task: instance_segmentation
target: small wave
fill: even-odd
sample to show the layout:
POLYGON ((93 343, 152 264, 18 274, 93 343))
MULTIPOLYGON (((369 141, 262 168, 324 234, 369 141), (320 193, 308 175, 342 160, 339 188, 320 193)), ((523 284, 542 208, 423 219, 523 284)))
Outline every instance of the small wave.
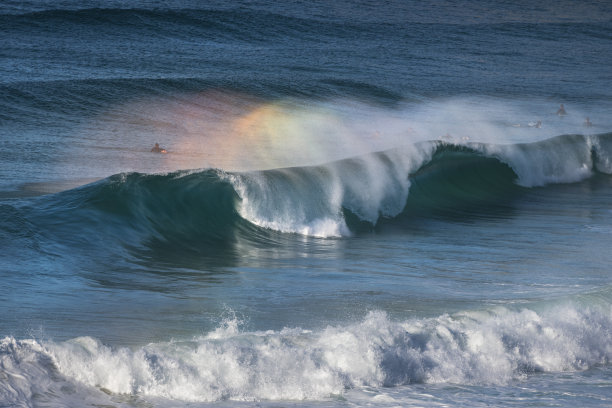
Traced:
POLYGON ((77 387, 91 395, 104 397, 100 390, 111 396, 130 395, 136 398, 159 398, 191 402, 285 400, 323 400, 359 387, 392 387, 414 383, 449 383, 471 385, 494 385, 507 384, 541 372, 571 372, 609 364, 612 357, 611 309, 609 302, 588 303, 570 301, 538 309, 530 308, 515 310, 505 308, 394 322, 383 312, 372 312, 358 323, 312 331, 299 328, 287 328, 280 331, 251 332, 239 330, 237 322, 229 320, 211 334, 190 340, 151 344, 137 349, 109 347, 90 337, 83 337, 60 343, 6 338, 0 341, 0 397, 9 403, 27 406, 35 394, 51 399, 69 398, 77 387))

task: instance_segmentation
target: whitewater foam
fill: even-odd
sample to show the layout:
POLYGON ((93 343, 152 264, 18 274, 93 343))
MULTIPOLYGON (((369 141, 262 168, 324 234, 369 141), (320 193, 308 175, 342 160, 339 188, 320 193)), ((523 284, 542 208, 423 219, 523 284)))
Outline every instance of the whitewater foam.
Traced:
POLYGON ((26 406, 35 393, 42 392, 56 383, 74 383, 96 388, 112 394, 121 394, 196 402, 275 400, 323 400, 359 387, 391 387, 415 383, 447 383, 479 385, 501 385, 521 380, 534 373, 584 370, 599 365, 609 364, 612 357, 612 309, 609 303, 590 305, 568 302, 539 310, 531 309, 514 310, 502 308, 396 322, 389 319, 384 312, 371 312, 360 322, 343 326, 332 326, 316 331, 288 328, 279 331, 245 332, 239 330, 236 322, 227 322, 211 333, 191 340, 152 344, 135 349, 109 347, 90 337, 82 337, 60 343, 5 338, 0 343, 1 376, 0 395, 4 401, 26 406))

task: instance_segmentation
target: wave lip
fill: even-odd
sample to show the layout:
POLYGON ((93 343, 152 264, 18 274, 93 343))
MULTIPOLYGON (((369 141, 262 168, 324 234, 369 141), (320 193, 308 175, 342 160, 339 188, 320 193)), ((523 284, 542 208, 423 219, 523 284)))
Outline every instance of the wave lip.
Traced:
POLYGON ((530 309, 514 310, 502 308, 396 322, 389 319, 384 312, 371 312, 361 322, 314 331, 288 327, 280 331, 242 332, 236 320, 228 320, 215 331, 205 336, 186 341, 151 344, 134 350, 108 347, 93 338, 83 337, 60 343, 5 338, 0 343, 0 373, 5 381, 0 386, 0 397, 15 404, 30 401, 34 394, 48 388, 55 398, 63 398, 60 388, 69 383, 90 387, 88 392, 95 394, 97 389, 112 395, 120 394, 192 402, 284 400, 323 400, 359 387, 393 387, 416 383, 448 383, 468 385, 502 385, 524 380, 528 376, 544 372, 572 372, 609 364, 612 357, 612 310, 609 303, 588 305, 569 302, 540 310, 530 309))

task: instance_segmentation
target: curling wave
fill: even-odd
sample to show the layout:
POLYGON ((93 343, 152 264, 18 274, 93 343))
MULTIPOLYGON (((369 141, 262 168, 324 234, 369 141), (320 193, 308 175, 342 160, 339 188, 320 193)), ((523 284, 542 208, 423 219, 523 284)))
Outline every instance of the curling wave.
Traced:
MULTIPOLYGON (((218 170, 183 171, 164 175, 119 174, 89 185, 38 199, 42 202, 33 209, 23 211, 6 205, 29 223, 46 226, 56 235, 82 241, 79 230, 88 237, 106 233, 130 245, 153 240, 197 248, 231 242, 237 234, 253 241, 268 239, 271 232, 294 233, 318 237, 348 236, 361 228, 406 217, 425 217, 440 211, 459 214, 485 212, 498 205, 504 205, 530 188, 553 183, 570 183, 583 180, 596 173, 612 174, 612 134, 595 136, 568 135, 532 144, 506 145, 476 144, 456 145, 438 141, 423 143, 311 167, 299 167, 240 173, 228 173, 218 170)), ((18 228, 7 225, 6 230, 18 228)))

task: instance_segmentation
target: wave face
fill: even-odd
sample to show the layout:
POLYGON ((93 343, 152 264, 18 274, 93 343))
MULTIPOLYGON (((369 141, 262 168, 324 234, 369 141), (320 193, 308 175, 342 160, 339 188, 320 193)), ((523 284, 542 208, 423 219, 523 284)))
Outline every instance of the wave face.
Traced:
POLYGON ((608 298, 595 294, 588 298, 537 308, 509 309, 501 307, 486 311, 444 315, 435 318, 392 321, 382 312, 371 312, 363 321, 345 326, 330 326, 318 332, 289 327, 280 331, 250 332, 241 331, 239 319, 229 319, 209 334, 191 340, 152 344, 135 349, 109 347, 90 337, 77 338, 63 343, 5 338, 0 341, 0 368, 4 378, 0 385, 0 398, 14 406, 27 405, 34 397, 52 404, 56 398, 85 398, 98 403, 124 395, 147 399, 154 398, 160 405, 195 402, 285 400, 324 400, 333 395, 342 395, 346 390, 373 387, 394 387, 417 383, 451 383, 461 385, 504 385, 514 381, 522 381, 534 373, 579 371, 610 363, 612 356, 612 307, 608 298))

